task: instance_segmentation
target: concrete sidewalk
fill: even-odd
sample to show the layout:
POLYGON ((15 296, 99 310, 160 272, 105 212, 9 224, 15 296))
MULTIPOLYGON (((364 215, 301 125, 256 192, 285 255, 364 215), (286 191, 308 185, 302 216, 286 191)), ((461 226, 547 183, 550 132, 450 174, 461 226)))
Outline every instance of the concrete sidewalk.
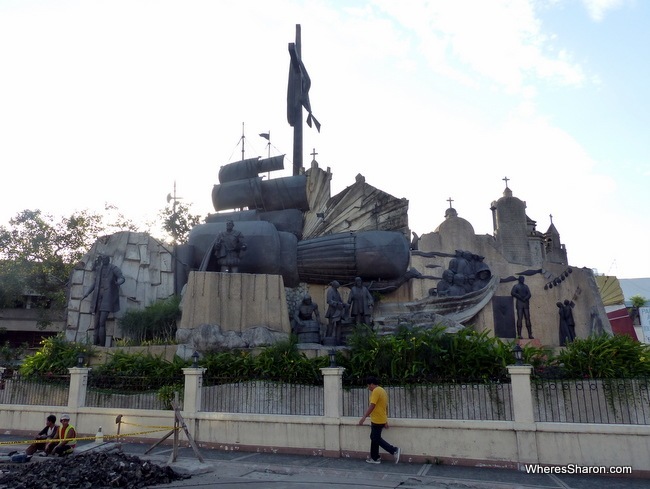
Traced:
MULTIPOLYGON (((413 489, 420 488, 475 489, 513 489, 517 488, 572 489, 635 489, 648 488, 650 481, 627 476, 528 474, 523 471, 495 468, 421 464, 409 463, 407 459, 397 464, 387 455, 380 465, 367 464, 363 459, 341 458, 327 458, 316 455, 312 456, 199 449, 205 461, 201 463, 190 448, 179 448, 178 461, 170 465, 178 472, 189 474, 191 478, 156 487, 165 488, 199 488, 242 489, 255 488, 259 489, 376 488, 390 488, 413 489)), ((160 465, 166 465, 171 455, 171 446, 159 446, 149 455, 143 455, 152 445, 133 443, 124 443, 121 448, 125 453, 136 455, 160 465)), ((80 442, 78 452, 87 449, 96 449, 92 443, 80 442)), ((0 441, 19 440, 19 436, 0 436, 0 441)))
MULTIPOLYGON (((632 477, 585 475, 574 475, 528 474, 522 471, 482 467, 469 467, 404 463, 395 464, 392 460, 386 460, 378 465, 368 464, 362 459, 341 458, 263 453, 229 452, 200 449, 206 463, 198 462, 190 448, 184 448, 179 451, 179 459, 172 466, 176 471, 194 473, 190 479, 176 482, 165 487, 270 488, 312 489, 329 487, 342 488, 414 488, 485 489, 503 488, 590 489, 647 488, 650 481, 632 477)), ((153 462, 164 464, 169 460, 171 448, 163 447, 150 457, 153 462)), ((149 446, 130 444, 122 446, 125 452, 142 456, 149 446)))

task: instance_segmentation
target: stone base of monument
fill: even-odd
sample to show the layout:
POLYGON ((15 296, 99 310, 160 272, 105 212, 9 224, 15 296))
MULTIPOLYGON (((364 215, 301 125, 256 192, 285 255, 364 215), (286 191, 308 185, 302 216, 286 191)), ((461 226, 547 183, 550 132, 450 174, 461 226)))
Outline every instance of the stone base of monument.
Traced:
POLYGON ((280 275, 208 272, 191 271, 181 302, 182 314, 180 327, 184 329, 192 329, 204 324, 219 325, 222 331, 232 331, 241 333, 251 328, 262 326, 272 331, 289 334, 291 329, 283 279, 280 275))
POLYGON ((331 336, 333 337, 325 337, 322 342, 323 346, 329 347, 333 347, 338 346, 338 343, 335 337, 331 336))
POLYGON ((522 348, 526 345, 530 345, 534 347, 540 348, 544 347, 543 346, 540 340, 535 338, 531 339, 525 338, 520 338, 515 340, 517 344, 519 344, 522 348))

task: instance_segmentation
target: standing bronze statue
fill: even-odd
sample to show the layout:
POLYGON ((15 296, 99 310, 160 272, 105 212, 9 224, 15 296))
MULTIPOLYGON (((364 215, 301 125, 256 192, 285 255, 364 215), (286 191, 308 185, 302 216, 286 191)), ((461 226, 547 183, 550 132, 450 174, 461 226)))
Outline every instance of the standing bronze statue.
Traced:
POLYGON ((532 332, 532 327, 530 317, 529 303, 531 296, 530 288, 524 283, 525 280, 523 276, 519 276, 517 284, 512 287, 511 296, 515 298, 516 302, 517 320, 516 326, 517 330, 517 338, 521 338, 522 328, 522 321, 525 320, 529 339, 534 339, 532 332))
POLYGON ((367 287, 364 286, 361 277, 356 277, 348 299, 348 303, 350 306, 350 313, 356 324, 364 324, 371 325, 371 320, 372 310, 374 305, 374 301, 367 287))
POLYGON ((95 272, 95 279, 93 283, 82 299, 83 301, 87 297, 94 291, 91 303, 91 312, 95 315, 94 320, 94 332, 93 345, 105 346, 106 340, 106 323, 108 316, 112 311, 114 313, 120 310, 119 297, 119 286, 126 281, 120 269, 116 266, 111 264, 108 256, 100 257, 96 259, 93 269, 95 272))
POLYGON ((326 338, 335 338, 335 343, 339 345, 341 338, 341 323, 345 315, 345 305, 338 290, 340 286, 338 281, 335 280, 330 283, 330 286, 327 291, 327 295, 326 299, 328 306, 326 313, 326 318, 328 319, 328 323, 326 333, 326 338))
POLYGON ((231 219, 226 222, 226 231, 220 233, 218 236, 214 246, 214 252, 221 272, 232 273, 239 273, 240 254, 247 249, 242 233, 234 229, 234 223, 231 219))
POLYGON ((565 299, 564 303, 558 301, 556 304, 558 308, 559 318, 559 342, 560 346, 565 346, 576 338, 575 329, 575 322, 573 316, 572 310, 575 304, 571 301, 565 299))

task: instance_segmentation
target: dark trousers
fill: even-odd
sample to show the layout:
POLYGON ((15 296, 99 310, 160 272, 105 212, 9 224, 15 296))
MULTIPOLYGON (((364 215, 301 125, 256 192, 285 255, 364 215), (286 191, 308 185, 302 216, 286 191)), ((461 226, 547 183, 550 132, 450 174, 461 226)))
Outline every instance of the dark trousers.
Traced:
POLYGON ((522 334, 522 320, 525 321, 528 334, 529 338, 532 338, 532 328, 531 324, 529 308, 517 306, 517 320, 516 324, 517 332, 517 337, 521 338, 522 334))
POLYGON ((371 423, 371 432, 370 436, 371 442, 370 455, 373 460, 377 460, 380 458, 379 453, 379 447, 383 448, 387 452, 391 454, 395 454, 397 448, 387 442, 381 437, 382 431, 385 425, 383 424, 379 424, 371 423))
POLYGON ((68 455, 73 452, 74 449, 75 448, 67 445, 62 446, 58 445, 54 448, 53 453, 54 455, 62 457, 63 456, 68 455))
POLYGON ((94 345, 105 346, 106 340, 106 324, 108 316, 110 313, 110 311, 97 311, 95 316, 94 337, 93 341, 94 345))

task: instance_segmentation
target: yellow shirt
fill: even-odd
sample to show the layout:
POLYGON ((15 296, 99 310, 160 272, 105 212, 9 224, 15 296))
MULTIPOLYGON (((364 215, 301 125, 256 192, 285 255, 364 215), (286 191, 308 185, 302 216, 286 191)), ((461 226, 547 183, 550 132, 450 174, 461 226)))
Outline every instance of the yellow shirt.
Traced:
POLYGON ((376 405, 370 415, 371 422, 375 424, 386 424, 388 421, 388 417, 387 413, 388 409, 388 396, 385 390, 381 387, 377 386, 372 391, 370 395, 370 403, 376 405))

